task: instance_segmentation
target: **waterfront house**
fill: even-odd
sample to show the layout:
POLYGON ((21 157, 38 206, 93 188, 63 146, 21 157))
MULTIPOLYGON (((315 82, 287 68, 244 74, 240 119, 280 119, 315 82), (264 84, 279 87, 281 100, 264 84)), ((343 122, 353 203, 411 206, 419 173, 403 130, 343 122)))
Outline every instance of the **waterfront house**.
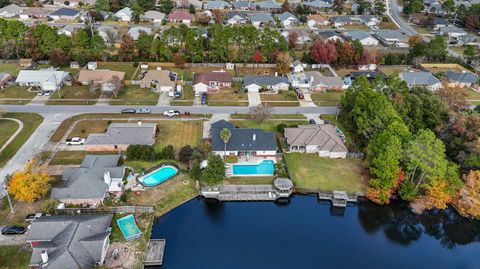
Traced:
POLYGON ((447 86, 450 87, 462 87, 460 88, 471 87, 475 85, 475 84, 479 84, 479 78, 476 74, 466 71, 459 72, 453 71, 447 71, 446 74, 447 82, 447 86))
POLYGON ((115 76, 121 81, 123 81, 125 76, 125 72, 119 71, 114 71, 103 69, 97 69, 93 70, 87 69, 82 69, 79 73, 77 81, 81 83, 81 84, 85 86, 89 85, 93 83, 97 83, 101 85, 101 90, 104 92, 113 92, 115 86, 110 82, 115 76))
POLYGON ((113 15, 115 19, 120 20, 118 21, 129 22, 132 20, 133 16, 133 12, 130 7, 126 7, 124 8, 119 10, 113 15))
POLYGON ((405 71, 399 74, 401 80, 405 81, 407 84, 409 88, 420 87, 424 87, 428 89, 428 90, 435 91, 442 87, 441 81, 437 79, 432 73, 424 71, 417 72, 411 71, 405 71))
POLYGON ((408 37, 399 31, 397 30, 379 30, 374 33, 374 34, 378 39, 378 40, 386 46, 403 47, 409 47, 408 42, 408 37))
POLYGON ((319 125, 312 124, 308 125, 301 125, 296 128, 285 128, 284 131, 285 136, 288 147, 291 152, 318 153, 320 157, 339 158, 346 158, 348 151, 344 143, 344 137, 342 132, 335 126, 331 124, 323 124, 319 125))
POLYGON ((171 22, 183 23, 187 25, 188 25, 193 21, 194 17, 195 16, 187 11, 189 10, 173 10, 168 16, 168 20, 171 22))
POLYGON ((139 26, 141 27, 134 27, 130 28, 127 34, 131 36, 133 40, 138 40, 139 37, 141 33, 148 34, 146 35, 151 35, 152 33, 152 29, 148 27, 143 27, 139 26))
POLYGON ((212 149, 212 153, 222 156, 224 156, 224 152, 228 156, 235 156, 241 158, 251 158, 270 159, 276 161, 276 155, 277 147, 275 134, 272 132, 267 132, 261 129, 247 128, 236 128, 232 125, 228 126, 223 123, 219 124, 213 123, 211 131, 212 149), (231 136, 226 145, 226 151, 224 151, 225 147, 225 144, 219 135, 224 128, 230 129, 231 136))
POLYGON ((157 128, 155 123, 143 123, 140 121, 137 123, 111 123, 105 133, 93 133, 88 136, 85 143, 85 147, 87 151, 126 151, 129 145, 151 145, 155 144, 156 132, 157 128))
POLYGON ((28 268, 40 268, 44 269, 55 268, 69 269, 86 268, 93 268, 98 265, 102 265, 105 261, 107 250, 110 244, 110 226, 112 218, 112 214, 99 214, 93 215, 88 214, 84 215, 67 215, 45 216, 36 219, 31 225, 26 240, 32 248, 32 253, 28 268))
POLYGON ((80 167, 69 167, 64 169, 62 180, 62 186, 53 188, 50 197, 66 204, 73 204, 78 205, 82 204, 95 205, 101 205, 103 201, 108 195, 117 196, 121 195, 123 188, 123 184, 122 180, 125 174, 126 168, 118 165, 122 156, 120 155, 86 155, 81 163, 80 167))
POLYGON ((70 81, 71 77, 69 73, 64 71, 58 71, 51 69, 43 69, 41 70, 21 70, 18 75, 15 81, 19 86, 31 86, 40 87, 44 91, 55 91, 63 87, 66 82, 70 81))
POLYGON ((140 82, 141 88, 150 88, 156 92, 172 92, 175 90, 177 75, 171 71, 165 70, 148 70, 143 77, 140 82))
POLYGON ((164 13, 153 10, 150 10, 140 15, 140 20, 149 22, 154 23, 162 23, 166 16, 164 13))
POLYGON ((230 73, 220 70, 222 71, 205 72, 201 73, 194 73, 193 80, 193 88, 196 94, 204 93, 209 92, 217 92, 223 88, 228 88, 232 86, 232 77, 230 73))
POLYGON ((246 92, 255 92, 268 91, 274 93, 279 91, 288 90, 289 86, 290 86, 289 81, 287 77, 271 76, 244 76, 243 87, 246 92))
POLYGON ((241 12, 233 11, 234 12, 229 12, 226 16, 225 20, 226 24, 230 25, 243 24, 247 23, 248 19, 248 17, 245 13, 241 12))
POLYGON ((253 25, 258 28, 268 25, 274 24, 275 22, 274 18, 272 17, 270 13, 256 13, 250 15, 250 20, 252 24, 253 25))
POLYGON ((342 34, 347 37, 351 40, 354 41, 358 41, 364 46, 377 46, 379 42, 378 40, 371 35, 365 31, 359 30, 353 30, 351 31, 347 31, 342 34))
POLYGON ((69 8, 61 8, 57 10, 48 16, 54 20, 73 20, 79 17, 81 11, 69 8))
POLYGON ((300 24, 300 23, 299 19, 289 12, 284 12, 282 13, 277 15, 277 17, 280 22, 283 26, 284 27, 289 27, 291 26, 300 24))
POLYGON ((23 10, 24 8, 14 4, 10 4, 2 8, 0 8, 0 17, 3 18, 10 18, 18 16, 23 10))

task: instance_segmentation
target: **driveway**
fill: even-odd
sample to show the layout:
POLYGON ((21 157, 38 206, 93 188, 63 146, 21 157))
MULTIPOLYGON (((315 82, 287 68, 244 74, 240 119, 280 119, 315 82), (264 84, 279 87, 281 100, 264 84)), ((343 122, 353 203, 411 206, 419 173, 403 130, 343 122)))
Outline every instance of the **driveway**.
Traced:
POLYGON ((158 105, 169 105, 170 103, 170 97, 168 96, 168 92, 161 92, 159 96, 159 98, 157 104, 158 105))
MULTIPOLYGON (((0 234, 0 246, 13 245, 19 245, 26 244, 26 239, 28 234, 28 230, 22 235, 9 235, 7 236, 0 234)), ((0 230, 4 228, 2 227, 0 227, 0 230)))
POLYGON ((299 99, 299 105, 302 107, 316 107, 316 106, 311 97, 311 94, 304 94, 304 99, 299 99))
POLYGON ((229 121, 231 117, 230 118, 230 114, 213 114, 209 121, 204 121, 203 124, 203 133, 202 138, 206 138, 210 137, 210 133, 211 125, 216 122, 223 119, 224 120, 229 121))
POLYGON ((259 93, 257 92, 248 92, 248 97, 249 107, 257 106, 261 104, 261 98, 259 93))

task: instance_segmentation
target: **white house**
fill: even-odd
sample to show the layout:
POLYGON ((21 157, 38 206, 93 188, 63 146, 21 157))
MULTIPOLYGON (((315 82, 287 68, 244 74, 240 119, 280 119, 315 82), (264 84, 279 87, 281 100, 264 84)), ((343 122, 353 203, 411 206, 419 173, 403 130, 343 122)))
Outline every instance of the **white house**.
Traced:
POLYGON ((282 25, 285 27, 290 27, 288 26, 296 25, 300 24, 300 21, 294 15, 289 12, 283 12, 285 13, 278 14, 277 17, 282 25))
POLYGON ((193 88, 196 94, 210 92, 216 92, 223 88, 231 87, 232 83, 232 78, 231 74, 222 70, 223 71, 218 71, 198 73, 194 73, 193 84, 193 88))
POLYGON ((349 38, 353 41, 358 41, 364 46, 377 46, 380 42, 375 38, 366 32, 361 30, 354 30, 352 31, 348 31, 344 32, 344 35, 349 38))
POLYGON ((234 11, 235 12, 231 12, 226 15, 226 21, 225 19, 226 24, 231 25, 239 24, 243 24, 247 23, 248 19, 248 17, 245 13, 241 12, 238 12, 234 11))
POLYGON ((162 23, 166 16, 164 13, 152 10, 148 10, 150 11, 146 11, 144 14, 140 15, 140 19, 144 21, 146 21, 154 23, 162 23))
POLYGON ((114 18, 115 18, 118 20, 125 22, 129 22, 132 20, 133 12, 129 7, 126 7, 118 11, 114 14, 114 18))
POLYGON ((1 8, 0 9, 0 17, 5 18, 11 18, 17 16, 23 11, 23 7, 13 4, 11 4, 1 8))
POLYGON ((269 76, 244 76, 243 87, 247 92, 260 92, 261 89, 265 89, 266 91, 275 92, 281 91, 288 90, 289 86, 290 86, 289 81, 287 77, 269 76))
POLYGON ((298 60, 294 60, 296 61, 292 62, 291 66, 293 74, 294 73, 299 73, 304 72, 304 65, 298 60))
POLYGON ((33 86, 40 87, 44 91, 54 91, 60 89, 65 83, 71 79, 70 73, 63 71, 58 71, 51 69, 44 69, 42 70, 21 70, 18 75, 15 82, 20 86, 33 86))

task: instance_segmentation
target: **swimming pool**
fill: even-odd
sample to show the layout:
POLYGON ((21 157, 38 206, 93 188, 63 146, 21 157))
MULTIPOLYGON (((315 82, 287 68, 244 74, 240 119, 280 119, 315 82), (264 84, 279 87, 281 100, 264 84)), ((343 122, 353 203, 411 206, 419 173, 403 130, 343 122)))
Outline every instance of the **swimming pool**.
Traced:
POLYGON ((274 161, 270 160, 264 160, 257 164, 234 164, 232 167, 232 175, 235 176, 251 175, 264 176, 273 176, 274 174, 274 161))
POLYGON ((165 165, 139 178, 138 181, 144 185, 148 187, 153 187, 158 185, 164 182, 174 176, 178 173, 178 169, 176 167, 169 165, 165 165))
POLYGON ((136 224, 133 214, 131 214, 116 220, 120 229, 126 240, 132 240, 140 237, 141 236, 141 232, 137 225, 136 224))

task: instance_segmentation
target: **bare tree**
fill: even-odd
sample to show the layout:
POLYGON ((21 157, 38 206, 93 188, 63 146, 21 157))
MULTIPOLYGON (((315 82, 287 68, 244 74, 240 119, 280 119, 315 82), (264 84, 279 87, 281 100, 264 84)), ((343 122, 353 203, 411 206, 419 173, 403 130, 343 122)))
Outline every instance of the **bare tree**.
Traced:
POLYGON ((271 108, 265 105, 261 104, 260 105, 250 108, 249 113, 251 119, 260 122, 262 122, 270 118, 271 112, 271 108))
POLYGON ((93 95, 97 95, 99 93, 101 85, 99 84, 101 83, 96 82, 92 80, 93 81, 90 81, 89 85, 89 89, 90 93, 95 94, 93 95))
POLYGON ((109 82, 112 86, 112 90, 115 97, 117 97, 117 95, 122 89, 123 91, 123 84, 121 80, 120 80, 118 76, 114 76, 109 80, 108 84, 109 82))

